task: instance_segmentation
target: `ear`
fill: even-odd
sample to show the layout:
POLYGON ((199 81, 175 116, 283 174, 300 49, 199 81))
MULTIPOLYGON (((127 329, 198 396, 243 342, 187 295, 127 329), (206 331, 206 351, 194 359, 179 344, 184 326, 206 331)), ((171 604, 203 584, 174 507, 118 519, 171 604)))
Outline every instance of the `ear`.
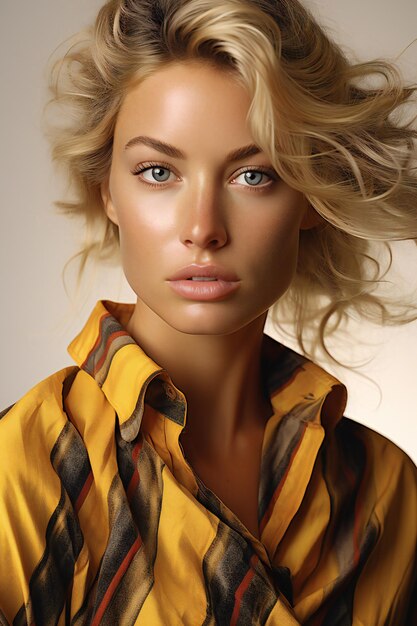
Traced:
POLYGON ((300 230, 308 230, 313 228, 317 226, 321 223, 323 223, 323 219, 320 214, 316 211, 312 205, 308 201, 307 207, 304 213, 300 226, 300 230))
POLYGON ((117 214, 115 210, 111 196, 109 182, 109 177, 107 176, 105 180, 101 183, 100 187, 100 191, 104 210, 107 216, 114 224, 118 226, 117 214))

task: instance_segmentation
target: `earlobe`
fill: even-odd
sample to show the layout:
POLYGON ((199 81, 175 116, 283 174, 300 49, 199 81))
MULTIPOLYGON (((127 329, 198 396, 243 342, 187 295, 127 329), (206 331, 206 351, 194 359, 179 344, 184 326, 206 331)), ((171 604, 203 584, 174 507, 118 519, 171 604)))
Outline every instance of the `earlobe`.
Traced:
POLYGON ((117 215, 112 201, 109 185, 109 179, 108 177, 101 183, 100 188, 101 198, 103 203, 103 207, 105 212, 107 216, 114 224, 118 225, 117 215))
POLYGON ((300 226, 300 230, 308 230, 313 228, 317 226, 323 222, 323 218, 321 216, 314 208, 309 202, 304 213, 300 226))

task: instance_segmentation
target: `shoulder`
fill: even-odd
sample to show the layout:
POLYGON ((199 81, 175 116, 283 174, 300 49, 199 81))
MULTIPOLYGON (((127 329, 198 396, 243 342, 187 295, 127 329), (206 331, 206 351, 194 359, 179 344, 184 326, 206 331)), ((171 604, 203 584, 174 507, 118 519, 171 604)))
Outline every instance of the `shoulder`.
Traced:
POLYGON ((29 581, 33 575, 38 582, 44 571, 38 567, 47 561, 49 544, 56 550, 65 549, 69 554, 72 544, 70 535, 76 526, 69 499, 72 494, 62 482, 62 465, 68 450, 68 438, 64 435, 69 431, 77 435, 67 413, 66 399, 81 372, 78 367, 74 366, 60 370, 38 384, 13 405, 0 413, 0 543, 3 561, 8 563, 8 581, 0 579, 0 611, 12 620, 29 598, 29 581))
POLYGON ((414 524, 417 517, 417 469, 415 464, 403 450, 383 435, 360 423, 344 417, 340 421, 327 439, 323 451, 324 473, 329 483, 333 485, 335 493, 350 494, 362 508, 375 515, 382 524, 389 518, 395 519, 404 524, 414 524))
POLYGON ((75 375, 80 369, 76 366, 69 366, 54 373, 38 383, 12 405, 0 411, 0 424, 4 424, 6 416, 10 414, 14 415, 18 412, 21 415, 35 411, 44 403, 54 399, 54 400, 61 399, 63 383, 70 377, 75 375))
POLYGON ((384 623, 395 624, 412 624, 406 616, 413 605, 413 586, 417 579, 417 563, 416 559, 417 539, 416 525, 417 513, 417 468, 408 455, 389 439, 364 425, 343 417, 326 439, 322 451, 321 464, 329 498, 336 556, 343 559, 350 554, 355 572, 355 604, 358 618, 362 624, 375 623, 375 610, 387 617, 384 623), (377 593, 383 588, 384 594, 377 593))
POLYGON ((79 370, 76 366, 71 366, 56 372, 36 385, 14 404, 0 412, 0 444, 4 449, 10 444, 11 440, 27 435, 34 435, 33 428, 40 430, 45 423, 46 415, 48 426, 64 417, 63 399, 65 382, 73 380, 79 370))
POLYGON ((345 460, 351 464, 363 464, 365 470, 366 465, 372 465, 375 471, 380 470, 384 475, 391 476, 400 472, 405 472, 417 481, 417 468, 412 460, 400 447, 383 435, 369 427, 344 416, 337 425, 331 438, 336 452, 341 455, 341 460, 345 460))

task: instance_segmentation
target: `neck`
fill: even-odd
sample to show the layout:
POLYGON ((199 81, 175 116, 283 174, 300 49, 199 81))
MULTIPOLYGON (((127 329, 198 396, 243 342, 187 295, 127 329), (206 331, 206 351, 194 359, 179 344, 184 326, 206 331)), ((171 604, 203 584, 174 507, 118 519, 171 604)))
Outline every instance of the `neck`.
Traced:
POLYGON ((233 333, 224 335, 194 335, 178 332, 138 302, 128 325, 128 330, 145 352, 160 366, 167 370, 175 386, 183 392, 187 401, 187 421, 184 433, 209 454, 209 450, 221 451, 226 455, 242 436, 263 427, 271 412, 269 400, 264 393, 261 368, 261 352, 264 326, 266 314, 233 333))

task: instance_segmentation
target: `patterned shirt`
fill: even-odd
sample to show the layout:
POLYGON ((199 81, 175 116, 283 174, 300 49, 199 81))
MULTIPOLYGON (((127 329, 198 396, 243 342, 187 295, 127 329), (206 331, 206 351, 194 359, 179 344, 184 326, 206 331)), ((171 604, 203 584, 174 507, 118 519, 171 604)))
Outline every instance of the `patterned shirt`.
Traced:
POLYGON ((258 500, 259 539, 252 535, 234 513, 205 485, 184 457, 179 437, 186 423, 186 400, 164 371, 142 351, 125 329, 133 306, 99 301, 80 335, 68 348, 77 365, 58 372, 39 384, 0 417, 0 624, 33 625, 247 626, 260 624, 270 626, 379 626, 415 624, 411 606, 416 598, 416 467, 404 453, 381 435, 342 416, 346 399, 345 388, 326 371, 265 335, 263 342, 263 371, 273 410, 264 430, 258 500))

